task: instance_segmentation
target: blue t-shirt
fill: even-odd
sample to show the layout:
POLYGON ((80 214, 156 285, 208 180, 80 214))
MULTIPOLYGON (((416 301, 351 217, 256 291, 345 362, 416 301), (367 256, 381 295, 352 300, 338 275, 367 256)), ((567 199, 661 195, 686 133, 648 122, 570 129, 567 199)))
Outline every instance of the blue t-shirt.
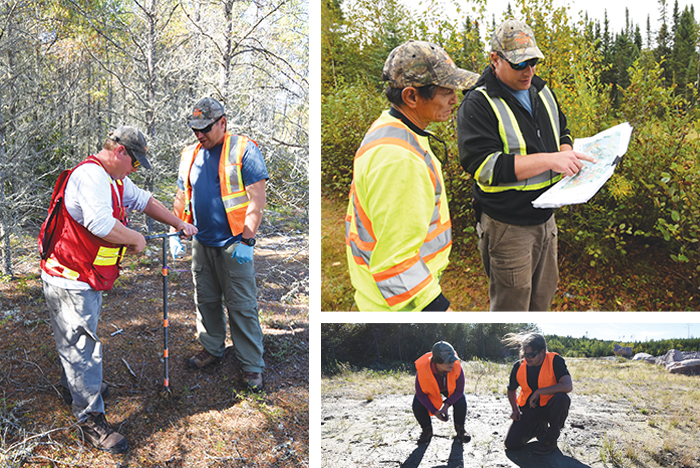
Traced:
POLYGON ((503 88, 511 93, 523 106, 532 116, 532 107, 530 97, 529 90, 514 90, 499 80, 499 82, 503 88))
MULTIPOLYGON (((211 247, 222 247, 240 240, 241 235, 234 236, 230 229, 221 197, 221 191, 218 171, 222 145, 220 144, 208 150, 204 149, 196 157, 190 172, 190 180, 192 190, 193 223, 198 229, 198 233, 194 236, 201 244, 211 247)), ((242 158, 241 173, 244 185, 251 185, 261 180, 268 180, 269 177, 263 157, 257 145, 249 140, 242 158)), ((184 181, 178 177, 177 186, 184 191, 184 181)))

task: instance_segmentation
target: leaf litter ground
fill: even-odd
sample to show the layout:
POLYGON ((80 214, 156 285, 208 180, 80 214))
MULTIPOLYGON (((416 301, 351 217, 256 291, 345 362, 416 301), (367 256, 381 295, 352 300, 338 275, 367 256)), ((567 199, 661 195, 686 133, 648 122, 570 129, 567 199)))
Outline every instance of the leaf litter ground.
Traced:
POLYGON ((189 257, 169 263, 168 289, 170 394, 163 393, 163 356, 161 243, 152 241, 144 254, 127 258, 119 282, 104 295, 98 334, 103 344, 103 372, 111 394, 105 399, 107 420, 130 442, 126 455, 109 455, 82 443, 70 408, 61 400, 59 389, 59 365, 39 276, 38 262, 29 262, 16 280, 0 283, 0 387, 0 465, 40 464, 44 466, 193 467, 308 467, 308 363, 309 341, 308 312, 308 233, 285 228, 283 223, 276 223, 276 227, 266 226, 256 249, 256 275, 266 363, 264 394, 254 394, 243 390, 242 370, 228 337, 225 358, 219 363, 202 370, 189 370, 186 359, 201 349, 195 337, 195 315, 189 257))

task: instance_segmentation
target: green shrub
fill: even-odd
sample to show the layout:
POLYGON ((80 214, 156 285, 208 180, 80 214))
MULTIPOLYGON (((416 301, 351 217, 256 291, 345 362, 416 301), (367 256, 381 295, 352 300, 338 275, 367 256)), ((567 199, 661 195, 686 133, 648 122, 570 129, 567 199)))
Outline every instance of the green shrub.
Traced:
POLYGON ((643 55, 630 69, 631 84, 624 92, 620 116, 634 127, 634 132, 627 152, 612 177, 595 197, 586 204, 569 206, 561 209, 559 214, 561 238, 564 244, 578 253, 592 265, 624 262, 628 244, 633 237, 645 238, 647 244, 659 245, 666 249, 673 260, 688 265, 698 279, 700 255, 698 249, 700 235, 698 206, 700 206, 700 172, 697 156, 700 152, 699 126, 684 96, 676 96, 673 87, 665 89, 661 66, 648 55, 643 55))
POLYGON ((327 95, 322 97, 322 153, 321 162, 322 184, 328 195, 347 196, 352 178, 353 163, 354 155, 370 125, 377 119, 382 111, 388 108, 388 103, 385 97, 377 92, 371 85, 361 83, 349 84, 341 84, 327 95))

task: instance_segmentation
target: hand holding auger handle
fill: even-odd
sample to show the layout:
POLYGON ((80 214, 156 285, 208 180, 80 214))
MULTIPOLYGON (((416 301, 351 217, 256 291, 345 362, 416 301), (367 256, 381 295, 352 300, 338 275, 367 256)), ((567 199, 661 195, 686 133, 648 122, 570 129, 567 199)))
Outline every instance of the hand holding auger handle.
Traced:
POLYGON ((146 241, 154 239, 166 238, 175 236, 179 236, 184 235, 184 231, 182 230, 175 233, 165 233, 152 235, 144 236, 146 241))

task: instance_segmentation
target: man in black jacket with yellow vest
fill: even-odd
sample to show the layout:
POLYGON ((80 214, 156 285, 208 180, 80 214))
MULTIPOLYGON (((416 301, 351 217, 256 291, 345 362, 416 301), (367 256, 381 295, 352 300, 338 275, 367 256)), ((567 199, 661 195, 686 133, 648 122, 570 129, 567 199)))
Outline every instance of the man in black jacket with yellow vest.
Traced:
POLYGON ((476 85, 466 93, 457 115, 459 151, 461 164, 474 178, 473 193, 478 224, 479 244, 485 269, 489 279, 491 310, 548 310, 558 284, 557 249, 557 230, 552 209, 535 209, 530 203, 565 175, 572 176, 582 168, 582 160, 593 161, 591 157, 572 151, 572 142, 565 115, 561 111, 555 96, 543 80, 535 75, 537 60, 545 58, 536 44, 533 31, 523 22, 509 19, 498 27, 491 40, 490 66, 486 68, 476 85))
POLYGON ((572 391, 572 380, 563 358, 556 353, 547 351, 545 338, 536 332, 516 335, 511 335, 505 342, 519 343, 522 360, 515 363, 511 372, 508 388, 508 399, 512 409, 511 419, 513 420, 505 440, 505 448, 513 450, 523 447, 534 437, 538 438, 539 443, 534 450, 536 454, 545 455, 557 449, 557 440, 567 418, 570 405, 570 398, 567 394, 572 391), (521 391, 515 394, 519 386, 521 391))

